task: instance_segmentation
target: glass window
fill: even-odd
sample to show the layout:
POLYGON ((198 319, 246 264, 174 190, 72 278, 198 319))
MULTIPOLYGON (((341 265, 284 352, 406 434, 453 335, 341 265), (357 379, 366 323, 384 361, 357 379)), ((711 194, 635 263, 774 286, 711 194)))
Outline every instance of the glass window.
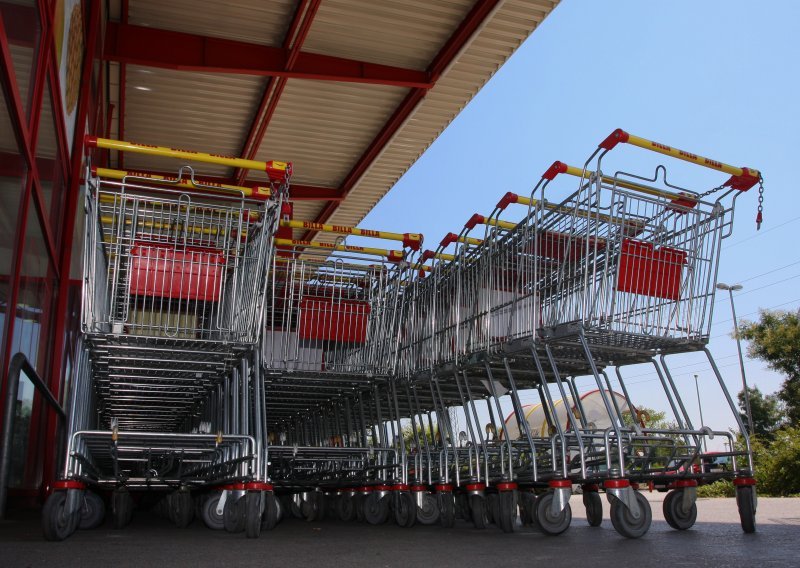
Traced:
POLYGON ((9 44, 18 89, 26 116, 30 116, 31 108, 30 102, 41 33, 40 20, 36 0, 20 0, 16 1, 0 0, 0 8, 5 24, 5 29, 9 44))
MULTIPOLYGON (((17 300, 11 353, 23 352, 41 377, 46 377, 51 359, 51 315, 55 297, 55 280, 52 264, 44 242, 43 232, 32 202, 28 212, 20 275, 19 293, 17 300)), ((16 412, 12 461, 14 474, 20 473, 21 477, 16 487, 36 488, 40 483, 41 471, 37 469, 29 472, 25 468, 30 461, 27 454, 29 447, 32 452, 38 443, 40 432, 34 426, 36 404, 41 404, 40 397, 28 380, 20 377, 20 381, 16 412)))
MULTIPOLYGON (((10 290, 12 262, 16 236, 21 195, 27 176, 27 166, 17 146, 17 139, 2 91, 0 91, 0 337, 5 329, 5 315, 8 309, 10 290)), ((7 364, 3 359, 4 350, 0 349, 0 368, 5 369, 7 364)))
POLYGON ((36 145, 37 166, 44 204, 51 235, 56 240, 54 244, 57 250, 60 245, 59 241, 66 187, 62 167, 62 158, 59 147, 52 106, 50 87, 47 83, 42 101, 39 128, 36 145))

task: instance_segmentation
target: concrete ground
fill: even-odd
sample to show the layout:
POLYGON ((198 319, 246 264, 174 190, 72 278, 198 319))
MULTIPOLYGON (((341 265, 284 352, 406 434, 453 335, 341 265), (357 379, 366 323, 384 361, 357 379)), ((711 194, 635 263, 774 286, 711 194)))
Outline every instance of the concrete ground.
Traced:
POLYGON ((461 520, 454 529, 420 526, 404 530, 395 525, 373 526, 328 520, 315 524, 289 518, 257 540, 248 540, 242 535, 209 530, 197 519, 187 529, 180 529, 148 512, 137 512, 130 526, 118 532, 108 524, 91 531, 79 531, 62 543, 44 542, 36 515, 30 514, 0 522, 0 567, 45 566, 193 566, 302 566, 309 567, 456 566, 467 568, 526 566, 559 567, 634 566, 638 567, 679 566, 757 566, 761 568, 777 566, 800 566, 800 499, 759 498, 756 534, 742 533, 734 499, 701 499, 698 503, 698 520, 694 528, 680 533, 668 527, 660 510, 664 494, 646 494, 653 507, 653 523, 649 533, 639 540, 627 540, 616 533, 608 519, 608 503, 604 501, 605 520, 599 529, 587 526, 580 496, 572 497, 573 523, 568 532, 552 538, 522 527, 516 534, 504 534, 495 527, 480 531, 461 520))

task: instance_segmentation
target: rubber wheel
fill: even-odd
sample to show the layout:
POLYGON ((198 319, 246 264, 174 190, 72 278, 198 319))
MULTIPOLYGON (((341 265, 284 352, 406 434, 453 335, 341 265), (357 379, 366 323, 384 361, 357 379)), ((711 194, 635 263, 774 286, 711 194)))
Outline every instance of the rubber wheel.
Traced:
POLYGON ((739 512, 741 525, 744 532, 749 534, 756 532, 756 520, 755 518, 756 512, 754 487, 750 486, 740 486, 736 488, 736 499, 739 512))
POLYGON ((368 496, 361 494, 356 494, 353 498, 354 505, 356 516, 357 522, 366 522, 366 517, 364 512, 365 508, 365 504, 368 496))
POLYGON ((356 513, 355 496, 343 494, 337 499, 335 507, 337 518, 342 521, 349 522, 356 518, 356 513))
POLYGON ((300 508, 302 518, 309 522, 314 522, 322 520, 324 517, 324 495, 320 492, 314 491, 309 494, 309 499, 302 501, 300 508))
POLYGON ((79 524, 78 528, 84 530, 93 529, 99 526, 103 523, 105 516, 105 505, 103 499, 96 493, 86 490, 83 496, 79 524))
POLYGON ((237 497, 231 494, 225 502, 223 515, 224 527, 227 532, 238 533, 245 530, 245 501, 244 497, 237 497))
POLYGON ((248 491, 243 498, 245 502, 245 530, 247 538, 259 538, 262 526, 262 511, 261 507, 262 491, 248 491))
POLYGON ((603 510, 602 499, 597 491, 587 491, 583 493, 583 501, 586 511, 586 516, 588 524, 593 527, 597 527, 601 525, 603 518, 603 510))
POLYGON ((121 529, 128 525, 132 517, 133 502, 128 492, 124 490, 115 490, 112 494, 112 520, 114 529, 121 529))
POLYGON ((272 530, 277 524, 280 518, 281 510, 280 500, 272 492, 266 492, 263 494, 264 508, 261 526, 262 530, 272 530))
POLYGON ((536 495, 532 492, 524 491, 519 493, 518 498, 519 503, 518 504, 520 511, 520 518, 523 526, 533 526, 538 528, 538 523, 535 516, 536 500, 536 495))
POLYGON ((467 494, 463 493, 459 493, 455 495, 455 507, 456 517, 467 521, 471 521, 471 515, 469 505, 469 499, 467 494))
POLYGON ((179 528, 184 528, 191 524, 194 517, 194 504, 190 491, 180 490, 170 495, 168 503, 169 507, 169 519, 179 528))
POLYGON ((495 518, 495 521, 505 533, 512 533, 516 531, 517 509, 517 503, 518 499, 516 489, 509 491, 501 491, 498 495, 498 506, 499 510, 498 517, 495 518))
POLYGON ((218 513, 217 508, 221 495, 218 491, 209 495, 203 500, 200 509, 200 516, 204 523, 209 529, 216 530, 222 530, 225 528, 224 519, 224 514, 218 513))
POLYGON ((422 507, 416 507, 416 520, 423 525, 433 525, 439 523, 440 513, 439 499, 435 495, 425 492, 422 496, 422 507))
POLYGON ((417 507, 416 502, 412 494, 407 491, 398 491, 394 493, 394 519, 398 526, 405 528, 410 528, 415 525, 417 517, 417 507))
POLYGON ((487 511, 487 502, 485 497, 480 495, 471 495, 469 498, 469 502, 472 522, 476 529, 484 529, 488 526, 489 522, 487 511))
POLYGON ((634 492, 640 509, 640 515, 639 519, 633 518, 628 507, 623 504, 619 499, 613 498, 611 503, 610 514, 612 524, 619 534, 628 538, 638 538, 644 535, 649 530, 652 520, 652 512, 648 501, 640 492, 634 492))
POLYGON ((363 502, 363 512, 364 518, 369 524, 378 525, 386 523, 389 516, 389 499, 380 497, 379 493, 370 493, 363 502))
POLYGON ((569 528, 572 518, 570 505, 567 503, 565 508, 559 513, 554 515, 552 512, 552 503, 555 497, 553 492, 548 492, 536 498, 535 516, 539 529, 545 534, 552 536, 558 535, 564 532, 569 528))
POLYGON ((71 514, 66 514, 66 507, 67 495, 66 491, 56 491, 49 496, 45 503, 42 513, 42 528, 45 539, 49 541, 62 541, 71 535, 77 528, 80 521, 80 512, 78 511, 71 514))
POLYGON ((285 503, 279 497, 273 494, 274 499, 276 507, 276 514, 277 522, 283 521, 286 510, 285 503))
POLYGON ((451 492, 442 492, 437 494, 437 499, 440 510, 440 514, 439 518, 442 527, 447 528, 451 528, 455 525, 456 509, 456 500, 451 492))
POLYGON ((306 518, 305 517, 302 510, 302 502, 300 505, 295 501, 294 496, 290 496, 288 501, 290 510, 294 518, 302 519, 306 518))
POLYGON ((499 519, 500 514, 499 507, 499 496, 495 493, 489 493, 486 495, 487 509, 487 514, 489 522, 493 524, 497 524, 499 519))
POLYGON ((688 511, 684 510, 683 505, 683 497, 684 493, 682 489, 678 489, 669 492, 664 499, 662 508, 664 517, 669 526, 677 530, 685 530, 690 528, 695 524, 697 516, 697 510, 696 503, 693 503, 688 511))

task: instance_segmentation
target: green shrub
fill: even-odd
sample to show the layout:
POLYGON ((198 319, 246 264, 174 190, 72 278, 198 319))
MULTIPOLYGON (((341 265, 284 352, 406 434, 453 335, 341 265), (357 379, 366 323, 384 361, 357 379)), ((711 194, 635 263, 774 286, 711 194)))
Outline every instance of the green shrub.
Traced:
POLYGON ((735 490, 731 481, 725 480, 720 480, 710 484, 698 487, 697 492, 698 497, 704 498, 733 497, 735 496, 735 490))
POLYGON ((800 428, 790 427, 776 431, 772 442, 768 444, 756 440, 753 445, 756 462, 756 476, 759 494, 777 496, 789 496, 800 492, 800 428))

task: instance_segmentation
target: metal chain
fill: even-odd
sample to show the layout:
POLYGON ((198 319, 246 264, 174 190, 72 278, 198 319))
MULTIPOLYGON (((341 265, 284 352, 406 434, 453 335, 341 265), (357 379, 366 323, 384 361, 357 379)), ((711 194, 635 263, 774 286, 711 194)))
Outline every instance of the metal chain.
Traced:
POLYGON ((723 190, 726 187, 725 184, 722 184, 696 196, 696 199, 701 200, 715 192, 723 190))
POLYGON ((763 219, 763 212, 764 190, 764 183, 763 176, 759 176, 758 202, 757 213, 756 220, 757 230, 760 230, 763 219))

